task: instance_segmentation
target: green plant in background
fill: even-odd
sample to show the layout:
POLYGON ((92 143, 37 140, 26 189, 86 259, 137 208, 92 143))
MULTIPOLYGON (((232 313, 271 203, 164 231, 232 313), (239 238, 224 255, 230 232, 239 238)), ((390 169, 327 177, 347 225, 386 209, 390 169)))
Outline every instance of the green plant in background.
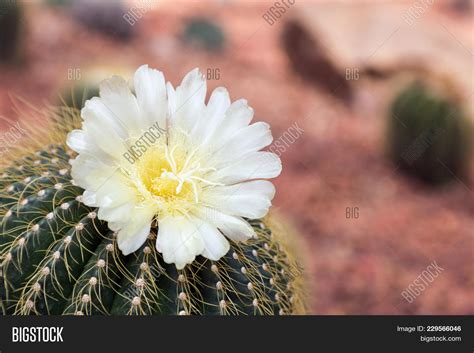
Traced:
POLYGON ((284 247, 288 235, 268 219, 250 221, 258 236, 244 244, 231 243, 231 250, 220 261, 213 261, 200 257, 182 270, 165 263, 155 247, 157 229, 154 225, 145 244, 134 253, 124 256, 118 249, 115 234, 108 230, 107 224, 98 219, 96 210, 81 203, 83 190, 71 180, 69 160, 75 155, 64 144, 65 133, 81 124, 77 110, 64 109, 57 112, 55 119, 64 124, 52 123, 55 128, 53 135, 45 133, 50 127, 41 132, 36 131, 29 141, 45 140, 54 143, 43 149, 31 144, 23 146, 7 160, 3 159, 0 174, 0 314, 73 314, 77 315, 110 314, 142 315, 191 314, 222 315, 248 314, 253 315, 304 313, 304 299, 301 275, 290 246, 284 247))
POLYGON ((6 62, 11 61, 18 56, 19 44, 21 35, 22 21, 23 19, 21 5, 15 0, 2 0, 0 3, 0 62, 6 62))
POLYGON ((74 0, 46 0, 46 3, 51 6, 68 6, 72 5, 72 4, 74 0))
POLYGON ((71 11, 74 18, 83 25, 88 28, 123 41, 131 39, 134 33, 134 27, 124 20, 123 16, 127 13, 127 9, 122 1, 81 0, 77 0, 72 3, 71 11))
POLYGON ((421 82, 414 82, 404 89, 396 98, 390 107, 389 128, 389 145, 392 158, 395 164, 411 174, 430 184, 440 184, 456 178, 461 178, 465 175, 468 164, 470 147, 470 128, 460 106, 447 96, 443 95, 421 82))
POLYGON ((198 48, 210 51, 218 51, 223 49, 225 42, 225 36, 223 31, 219 25, 208 19, 196 17, 186 20, 183 36, 183 40, 187 43, 192 45, 198 48))

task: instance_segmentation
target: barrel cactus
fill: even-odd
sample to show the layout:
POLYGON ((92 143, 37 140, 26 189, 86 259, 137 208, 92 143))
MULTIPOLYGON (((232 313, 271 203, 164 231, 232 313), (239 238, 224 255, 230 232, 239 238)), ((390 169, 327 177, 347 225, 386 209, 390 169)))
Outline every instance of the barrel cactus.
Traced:
POLYGON ((69 87, 65 90, 61 97, 61 101, 60 103, 72 108, 81 109, 86 101, 94 97, 99 95, 99 89, 98 85, 90 84, 83 84, 81 83, 76 85, 69 87))
POLYGON ((400 92, 390 107, 389 126, 389 146, 393 162, 403 170, 429 184, 441 184, 457 178, 461 179, 466 175, 471 141, 471 129, 462 111, 462 107, 456 100, 446 84, 440 81, 436 86, 432 83, 417 81, 411 84, 400 92))
POLYGON ((72 2, 71 11, 73 17, 84 26, 97 32, 119 40, 126 41, 131 40, 135 33, 133 25, 127 22, 124 16, 126 16, 129 11, 122 0, 109 1, 89 0, 77 0, 72 2))
POLYGON ((188 19, 185 23, 185 27, 183 35, 183 40, 187 43, 192 45, 200 49, 211 51, 219 51, 223 49, 225 42, 225 36, 223 31, 219 25, 208 19, 197 17, 188 19))
POLYGON ((22 21, 24 20, 21 7, 17 0, 5 0, 0 2, 0 62, 6 62, 11 61, 16 58, 18 54, 20 38, 22 27, 22 21))
MULTIPOLYGON (((167 253, 161 228, 171 226, 163 220, 161 212, 154 216, 142 240, 130 247, 123 236, 123 227, 116 227, 116 221, 106 221, 103 215, 105 205, 92 206, 87 199, 90 195, 76 176, 77 163, 82 154, 71 149, 71 132, 66 143, 66 133, 81 126, 80 112, 69 109, 58 109, 51 114, 51 124, 42 128, 32 128, 28 140, 2 160, 0 184, 0 252, 1 260, 0 283, 0 310, 3 314, 30 315, 52 314, 77 315, 266 315, 301 314, 305 312, 305 294, 302 274, 288 232, 268 215, 260 219, 245 218, 252 236, 241 242, 228 235, 229 246, 223 255, 217 258, 211 253, 218 248, 216 244, 199 249, 183 262, 167 253), (61 126, 56 120, 64 121, 61 126)), ((172 233, 178 240, 180 228, 171 216, 172 233)), ((170 179, 153 181, 162 193, 170 179)), ((156 73, 142 66, 134 77, 156 73)), ((189 75, 176 90, 178 94, 189 82, 189 75)), ((135 92, 140 101, 142 92, 136 80, 135 92)), ((101 99, 107 101, 106 87, 101 87, 101 99)), ((194 72, 194 80, 203 79, 194 72)), ((107 194, 106 198, 114 198, 116 194, 107 194)), ((136 221, 132 218, 124 227, 136 221)), ((202 185, 195 184, 200 193, 202 185)), ((212 96, 207 107, 212 107, 212 96)), ((83 108, 82 120, 87 114, 83 108)), ((163 172, 161 178, 172 172, 163 172)), ((223 223, 222 233, 227 229, 223 223)))

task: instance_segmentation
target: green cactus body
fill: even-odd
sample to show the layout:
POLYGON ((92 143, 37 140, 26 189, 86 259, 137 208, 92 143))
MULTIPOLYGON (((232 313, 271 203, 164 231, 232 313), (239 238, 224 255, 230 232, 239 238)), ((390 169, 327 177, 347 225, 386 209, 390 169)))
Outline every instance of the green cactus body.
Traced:
POLYGON ((147 241, 140 249, 128 256, 123 256, 117 246, 114 233, 108 230, 107 224, 99 220, 95 209, 85 206, 81 201, 82 190, 71 181, 69 159, 74 155, 62 145, 50 145, 47 150, 31 153, 2 170, 0 181, 0 250, 1 260, 0 285, 1 313, 6 314, 137 315, 174 315, 178 314, 231 315, 245 314, 250 315, 295 314, 304 312, 303 297, 299 282, 300 274, 289 252, 280 247, 278 239, 263 219, 250 221, 258 236, 244 244, 231 243, 230 252, 219 261, 211 261, 200 257, 182 270, 165 263, 155 247, 157 229, 154 225, 147 241))
POLYGON ((390 109, 389 132, 389 141, 391 156, 395 164, 405 171, 430 184, 440 184, 451 180, 456 177, 461 178, 465 175, 469 157, 470 143, 470 129, 460 107, 446 98, 441 97, 422 83, 416 82, 402 91, 394 101, 390 109))
POLYGON ((90 82, 92 83, 79 84, 66 89, 62 95, 61 100, 58 104, 68 107, 77 109, 81 109, 86 101, 94 97, 99 96, 99 83, 94 83, 90 82))
POLYGON ((0 62, 4 62, 11 61, 17 57, 22 24, 23 19, 20 4, 15 0, 2 0, 0 3, 0 62))

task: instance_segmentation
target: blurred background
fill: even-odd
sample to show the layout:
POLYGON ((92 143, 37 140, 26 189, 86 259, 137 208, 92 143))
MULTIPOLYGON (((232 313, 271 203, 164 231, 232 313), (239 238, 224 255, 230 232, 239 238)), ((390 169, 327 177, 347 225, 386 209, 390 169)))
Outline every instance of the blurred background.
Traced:
POLYGON ((114 74, 129 78, 140 64, 147 64, 164 72, 166 79, 177 85, 185 73, 197 66, 207 77, 209 90, 219 86, 227 86, 233 100, 245 97, 255 110, 255 119, 271 123, 274 139, 271 150, 281 156, 284 173, 274 181, 278 190, 274 208, 297 230, 293 240, 301 246, 301 263, 304 267, 310 292, 310 312, 314 314, 474 314, 474 171, 472 138, 474 119, 473 90, 473 2, 461 0, 372 1, 234 0, 195 1, 133 0, 128 1, 58 0, 26 1, 0 0, 0 116, 11 120, 0 119, 0 141, 4 150, 21 141, 9 138, 13 123, 28 124, 29 116, 18 112, 25 102, 39 108, 63 104, 80 107, 85 99, 97 94, 100 81, 114 74))

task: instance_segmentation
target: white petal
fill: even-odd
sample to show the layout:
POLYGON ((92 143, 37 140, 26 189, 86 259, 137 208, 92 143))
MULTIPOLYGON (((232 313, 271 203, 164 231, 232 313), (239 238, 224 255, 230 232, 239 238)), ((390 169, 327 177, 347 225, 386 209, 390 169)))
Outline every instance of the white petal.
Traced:
POLYGON ((194 223, 197 227, 200 234, 204 242, 204 248, 201 254, 205 257, 211 260, 216 261, 222 257, 229 251, 230 247, 229 243, 218 229, 214 226, 203 220, 197 218, 194 219, 194 223))
POLYGON ((183 79, 180 85, 176 89, 175 96, 174 109, 171 113, 172 124, 189 132, 203 112, 206 104, 204 102, 207 88, 206 81, 204 77, 197 68, 187 74, 183 79))
POLYGON ((225 116, 216 129, 209 141, 213 144, 210 149, 213 151, 217 150, 223 145, 228 142, 230 138, 243 128, 249 125, 253 117, 254 113, 253 109, 249 107, 246 99, 241 99, 232 103, 225 113, 225 116))
POLYGON ((136 189, 128 183, 128 178, 119 171, 114 173, 103 183, 96 189, 90 190, 96 194, 96 204, 100 207, 116 207, 126 203, 137 203, 138 197, 136 189))
POLYGON ((84 137, 84 132, 81 130, 72 130, 72 131, 68 133, 66 141, 67 144, 70 148, 78 153, 81 153, 87 150, 87 144, 84 137))
POLYGON ((249 239, 255 235, 255 231, 250 224, 240 217, 236 217, 225 214, 214 209, 203 207, 198 212, 199 217, 207 221, 217 227, 224 235, 233 240, 237 242, 241 241, 245 241, 249 239))
POLYGON ((134 76, 134 85, 138 103, 142 112, 142 116, 148 126, 152 126, 156 122, 162 129, 166 128, 166 119, 168 112, 168 107, 166 89, 165 80, 162 72, 154 69, 150 69, 147 65, 142 65, 136 72, 134 76))
POLYGON ((191 136, 195 141, 196 144, 203 143, 207 143, 225 117, 225 113, 230 105, 230 99, 228 91, 222 87, 218 87, 213 91, 206 107, 204 115, 199 120, 198 118, 191 136))
POLYGON ((82 196, 82 201, 85 205, 93 207, 97 207, 96 200, 96 196, 94 192, 87 190, 85 190, 82 196))
POLYGON ((201 254, 204 248, 204 243, 195 224, 188 220, 181 217, 168 217, 159 220, 159 226, 156 246, 158 251, 162 253, 164 261, 169 264, 174 263, 178 269, 182 269, 187 264, 192 263, 197 255, 201 254))
POLYGON ((106 107, 111 113, 116 121, 125 128, 129 135, 138 138, 145 131, 149 128, 147 123, 141 116, 138 104, 136 97, 132 94, 126 81, 116 75, 111 78, 103 81, 100 86, 100 98, 106 107))
POLYGON ((267 213, 275 193, 275 188, 271 182, 264 180, 257 180, 229 186, 221 186, 205 190, 203 197, 204 201, 209 207, 214 208, 224 213, 232 215, 255 219, 264 217, 267 213))
POLYGON ((120 163, 124 163, 125 159, 123 156, 127 149, 126 141, 117 135, 108 125, 101 122, 94 122, 89 120, 83 123, 83 129, 87 135, 95 144, 99 149, 109 156, 107 159, 112 159, 120 163))
POLYGON ((170 82, 167 82, 166 87, 167 94, 168 100, 168 116, 171 118, 176 109, 176 92, 174 88, 170 82))
POLYGON ((108 222, 117 222, 121 221, 124 222, 128 220, 131 216, 133 209, 136 206, 132 203, 128 202, 116 207, 100 207, 98 213, 99 219, 104 220, 108 222))
POLYGON ((104 103, 104 100, 98 97, 93 97, 85 102, 85 104, 81 111, 81 115, 82 119, 86 122, 100 123, 104 124, 108 127, 107 131, 112 130, 124 140, 129 139, 129 131, 127 130, 127 126, 122 123, 104 103))
POLYGON ((223 163, 229 162, 229 160, 238 160, 248 153, 255 152, 265 147, 271 143, 273 139, 271 134, 270 127, 267 123, 261 122, 257 122, 240 130, 226 143, 218 150, 216 151, 208 161, 209 165, 213 165, 217 168, 223 163))
POLYGON ((85 130, 74 130, 69 133, 67 137, 66 142, 69 147, 75 151, 80 154, 84 153, 89 155, 94 156, 95 159, 99 159, 106 164, 111 165, 115 163, 115 157, 111 156, 102 150, 85 130))
POLYGON ((278 176, 281 172, 282 167, 280 159, 276 154, 269 152, 253 152, 246 155, 239 160, 219 169, 214 173, 212 175, 212 179, 217 182, 223 183, 228 185, 253 179, 273 178, 278 176))
POLYGON ((85 189, 90 189, 95 190, 99 188, 115 170, 114 168, 107 165, 97 158, 83 153, 78 155, 71 163, 72 168, 71 173, 73 179, 76 183, 78 185, 85 189))
POLYGON ((127 255, 135 251, 144 244, 150 232, 151 224, 154 215, 154 211, 152 208, 144 207, 135 207, 130 218, 119 231, 117 235, 117 242, 119 249, 124 253, 122 254, 127 255))

